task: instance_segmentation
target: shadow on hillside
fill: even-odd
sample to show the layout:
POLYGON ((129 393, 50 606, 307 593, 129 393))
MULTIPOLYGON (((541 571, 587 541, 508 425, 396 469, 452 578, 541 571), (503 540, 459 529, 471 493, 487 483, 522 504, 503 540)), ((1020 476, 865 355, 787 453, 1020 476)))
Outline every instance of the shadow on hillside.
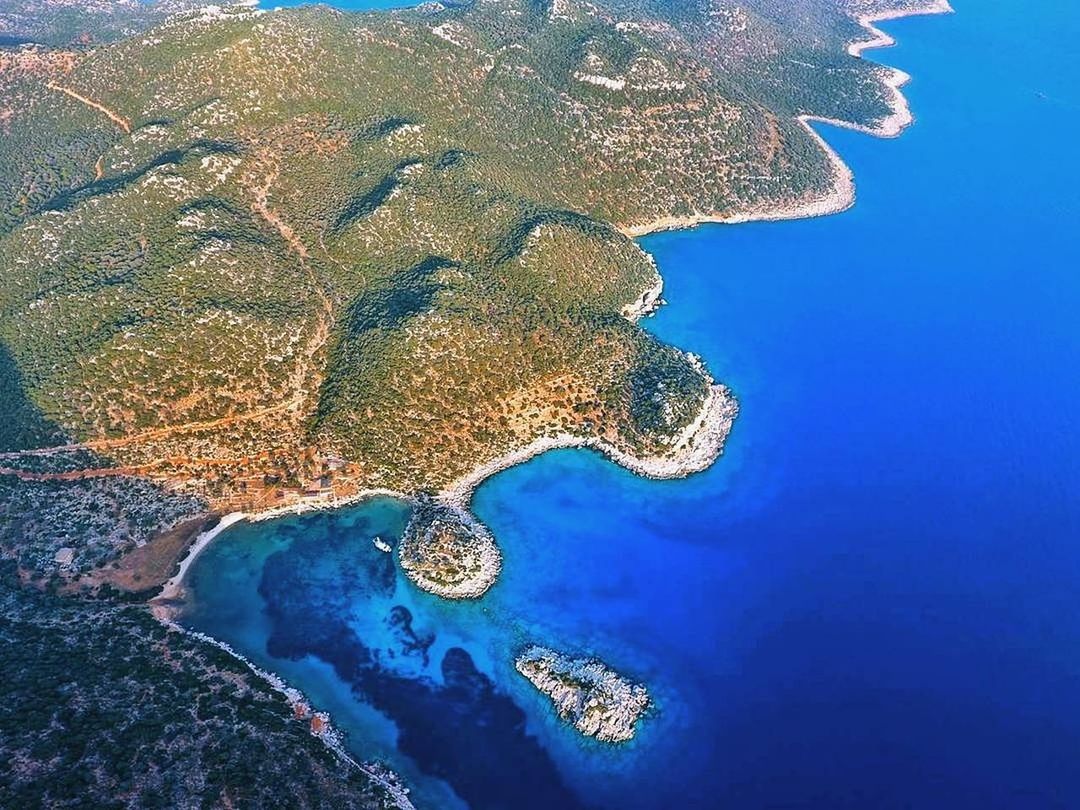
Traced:
POLYGON ((55 423, 45 417, 39 408, 28 397, 22 373, 5 345, 0 341, 0 451, 10 451, 37 448, 65 442, 63 431, 55 423))

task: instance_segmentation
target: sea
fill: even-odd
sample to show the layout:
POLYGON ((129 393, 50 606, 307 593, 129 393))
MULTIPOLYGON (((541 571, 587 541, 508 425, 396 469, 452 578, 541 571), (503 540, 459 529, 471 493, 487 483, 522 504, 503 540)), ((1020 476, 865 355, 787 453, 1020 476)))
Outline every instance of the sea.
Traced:
POLYGON ((911 18, 883 24, 900 45, 866 54, 914 75, 906 92, 918 121, 898 139, 882 140, 824 125, 819 130, 855 171, 859 201, 845 214, 803 221, 706 226, 642 238, 664 275, 666 306, 643 324, 661 339, 701 355, 714 375, 734 388, 743 408, 723 457, 709 471, 678 482, 642 480, 589 450, 555 450, 490 478, 476 492, 473 509, 497 537, 505 558, 500 579, 480 601, 450 603, 416 590, 373 539, 397 542, 409 507, 393 500, 233 527, 201 554, 190 573, 192 600, 184 623, 218 637, 297 686, 329 713, 358 758, 385 761, 406 780, 418 807, 499 810, 538 808, 1080 808, 1080 147, 1080 8, 1071 0, 957 0, 955 15, 911 18), (632 743, 615 746, 589 740, 556 717, 549 702, 512 668, 514 653, 532 642, 599 659, 648 688, 655 704, 632 743))

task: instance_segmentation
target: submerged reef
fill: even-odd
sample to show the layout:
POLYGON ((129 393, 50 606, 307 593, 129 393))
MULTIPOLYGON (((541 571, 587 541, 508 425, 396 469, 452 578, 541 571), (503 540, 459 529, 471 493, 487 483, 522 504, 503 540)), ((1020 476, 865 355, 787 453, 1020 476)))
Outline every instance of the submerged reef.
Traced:
POLYGON ((595 658, 572 658, 545 647, 531 645, 518 656, 515 663, 517 671, 551 699, 559 716, 583 734, 601 741, 616 743, 629 741, 634 737, 636 724, 651 704, 646 687, 628 680, 595 658))
POLYGON ((399 559, 403 570, 418 587, 444 598, 457 599, 480 597, 493 583, 501 570, 501 554, 489 530, 467 511, 424 496, 418 500, 399 546, 399 559))
POLYGON ((311 656, 329 665, 358 698, 389 718, 398 729, 397 748, 424 773, 445 781, 473 810, 501 810, 505 808, 573 810, 581 806, 540 741, 526 730, 526 712, 479 667, 467 649, 438 643, 437 630, 393 599, 395 588, 391 557, 367 548, 366 536, 358 545, 343 541, 344 533, 363 533, 366 527, 336 523, 333 512, 311 517, 302 530, 284 525, 275 530, 293 541, 266 561, 259 586, 268 625, 267 653, 273 657, 296 660, 311 656))

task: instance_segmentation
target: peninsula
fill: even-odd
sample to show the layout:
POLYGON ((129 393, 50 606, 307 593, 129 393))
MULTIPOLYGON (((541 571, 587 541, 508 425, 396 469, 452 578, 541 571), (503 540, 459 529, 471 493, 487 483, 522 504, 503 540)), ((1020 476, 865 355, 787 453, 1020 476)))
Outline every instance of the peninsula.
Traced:
MULTIPOLYGON (((862 59, 863 48, 885 43, 870 25, 885 16, 946 10, 942 3, 901 0, 801 0, 778 9, 773 4, 490 1, 450 7, 433 4, 391 13, 343 14, 321 6, 265 12, 248 5, 140 4, 130 26, 149 30, 100 47, 27 45, 0 52, 0 123, 4 130, 0 195, 0 367, 7 387, 0 456, 16 514, 41 525, 43 514, 19 511, 47 500, 56 516, 100 496, 141 505, 112 511, 114 523, 76 537, 35 528, 36 544, 0 540, 33 578, 109 578, 108 565, 132 551, 147 522, 168 530, 209 511, 257 513, 347 502, 372 491, 438 495, 461 509, 484 476, 551 447, 590 446, 642 474, 671 478, 701 469, 716 459, 738 411, 734 398, 690 353, 662 344, 634 322, 658 306, 661 284, 653 261, 627 236, 700 222, 815 215, 844 208, 854 199, 850 173, 806 122, 825 119, 889 135, 909 120, 896 72, 862 59)), ((55 17, 59 1, 39 0, 39 13, 3 16, 16 37, 55 17)), ((88 29, 115 18, 85 11, 88 29)))

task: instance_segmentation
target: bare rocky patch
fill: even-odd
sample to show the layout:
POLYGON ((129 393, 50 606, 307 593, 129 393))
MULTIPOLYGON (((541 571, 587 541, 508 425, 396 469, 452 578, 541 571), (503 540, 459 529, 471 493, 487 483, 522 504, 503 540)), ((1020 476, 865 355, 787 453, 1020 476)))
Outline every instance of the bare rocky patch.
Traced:
POLYGON ((559 716, 583 734, 601 741, 615 743, 627 742, 634 737, 637 724, 651 704, 646 687, 628 680, 595 658, 573 658, 544 647, 532 646, 522 652, 515 661, 516 669, 551 700, 559 716))

